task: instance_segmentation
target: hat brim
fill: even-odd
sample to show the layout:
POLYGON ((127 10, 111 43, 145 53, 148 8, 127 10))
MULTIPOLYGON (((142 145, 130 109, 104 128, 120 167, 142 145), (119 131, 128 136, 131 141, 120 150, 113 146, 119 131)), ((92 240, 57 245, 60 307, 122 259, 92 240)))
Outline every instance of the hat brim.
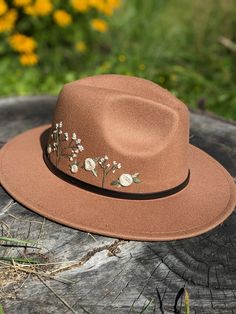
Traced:
POLYGON ((133 240, 158 241, 173 240, 187 238, 201 234, 212 229, 224 221, 234 209, 236 202, 236 187, 232 178, 223 166, 205 152, 189 144, 189 166, 191 173, 189 184, 181 191, 173 195, 159 199, 143 200, 136 200, 118 199, 96 194, 77 187, 59 178, 50 171, 44 162, 42 154, 41 136, 50 126, 46 125, 30 130, 19 135, 4 146, 0 152, 0 178, 1 184, 12 197, 28 208, 47 218, 62 224, 85 231, 118 238, 133 240))

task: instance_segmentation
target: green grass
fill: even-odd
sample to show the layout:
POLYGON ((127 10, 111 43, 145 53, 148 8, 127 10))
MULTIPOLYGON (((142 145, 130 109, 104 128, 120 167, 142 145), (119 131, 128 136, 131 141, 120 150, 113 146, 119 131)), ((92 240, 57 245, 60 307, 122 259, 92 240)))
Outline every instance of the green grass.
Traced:
POLYGON ((196 107, 199 102, 204 102, 206 109, 213 111, 227 118, 236 119, 236 73, 235 69, 236 53, 219 44, 219 37, 224 36, 236 42, 235 32, 236 22, 236 8, 234 0, 225 1, 221 0, 194 1, 180 0, 150 0, 146 1, 134 0, 126 0, 120 9, 110 20, 110 31, 104 35, 99 34, 90 44, 88 52, 84 55, 78 55, 69 48, 58 42, 51 46, 50 49, 39 51, 43 57, 39 65, 33 68, 22 68, 14 54, 1 55, 0 68, 0 95, 53 94, 57 94, 64 83, 89 75, 104 73, 115 73, 140 76, 154 81, 167 88, 191 107, 196 107))
POLYGON ((2 305, 0 303, 0 314, 4 314, 4 311, 2 305))

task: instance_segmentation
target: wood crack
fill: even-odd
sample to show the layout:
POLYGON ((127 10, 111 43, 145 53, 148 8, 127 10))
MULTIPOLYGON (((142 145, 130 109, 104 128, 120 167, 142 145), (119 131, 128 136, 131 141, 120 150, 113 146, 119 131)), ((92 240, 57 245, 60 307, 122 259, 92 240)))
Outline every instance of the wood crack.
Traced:
POLYGON ((54 274, 66 271, 73 269, 77 267, 80 267, 89 261, 95 254, 103 251, 106 250, 108 251, 108 256, 114 256, 118 257, 117 254, 118 253, 120 252, 119 245, 126 243, 126 241, 120 240, 116 240, 109 244, 95 248, 87 252, 83 257, 71 264, 57 269, 51 272, 53 274, 54 274))

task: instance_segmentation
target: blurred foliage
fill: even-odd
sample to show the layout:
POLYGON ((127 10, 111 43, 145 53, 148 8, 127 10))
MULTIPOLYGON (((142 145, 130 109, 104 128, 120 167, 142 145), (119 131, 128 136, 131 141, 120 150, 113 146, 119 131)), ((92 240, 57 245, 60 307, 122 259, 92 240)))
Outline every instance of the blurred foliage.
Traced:
MULTIPOLYGON (((36 17, 37 25, 24 19, 21 31, 28 36, 33 36, 37 43, 38 64, 31 67, 23 67, 20 63, 16 52, 13 52, 6 35, 1 34, 0 51, 0 95, 17 95, 46 93, 57 94, 61 87, 65 83, 85 76, 106 73, 115 73, 140 76, 154 81, 168 89, 187 104, 192 107, 200 106, 217 113, 227 118, 236 119, 236 73, 235 68, 236 52, 221 44, 218 39, 223 36, 235 43, 236 39, 236 6, 235 0, 200 0, 196 1, 180 0, 150 0, 146 1, 134 0, 123 0, 119 8, 111 15, 94 8, 84 12, 75 12, 69 0, 67 3, 57 0, 53 1, 55 10, 66 10, 72 17, 72 22, 65 26, 60 26, 53 15, 42 17, 36 17), (105 21, 105 26, 101 24, 91 23, 95 19, 105 21)), ((96 0, 79 0, 83 2, 96 0)))

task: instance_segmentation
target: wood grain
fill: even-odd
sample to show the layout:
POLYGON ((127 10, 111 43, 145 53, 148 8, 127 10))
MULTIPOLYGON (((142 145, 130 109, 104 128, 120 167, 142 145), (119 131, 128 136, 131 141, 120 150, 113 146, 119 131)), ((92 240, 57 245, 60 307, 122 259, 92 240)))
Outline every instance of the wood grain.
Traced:
MULTIPOLYGON (((46 284, 33 274, 25 276, 15 282, 6 284, 1 287, 2 304, 6 314, 69 313, 99 313, 106 314, 141 313, 144 305, 151 302, 144 313, 161 313, 159 300, 157 294, 157 288, 162 300, 164 313, 174 313, 174 303, 176 295, 181 287, 187 287, 190 297, 190 313, 236 313, 236 217, 235 212, 220 226, 205 234, 191 239, 166 242, 145 242, 125 241, 90 234, 62 226, 56 223, 49 221, 25 208, 16 202, 0 187, 0 235, 16 237, 22 239, 36 240, 42 249, 20 247, 0 246, 0 256, 18 256, 36 257, 47 263, 73 261, 73 263, 64 263, 48 266, 48 272, 52 273, 55 279, 64 278, 68 283, 43 278, 46 284), (73 309, 69 309, 62 301, 61 297, 73 309)), ((225 166, 232 175, 236 177, 236 125, 210 116, 191 112, 191 142, 206 151, 225 166)), ((0 100, 0 146, 16 135, 27 129, 50 122, 55 104, 56 98, 46 96, 44 97, 25 97, 4 99, 0 100)))

